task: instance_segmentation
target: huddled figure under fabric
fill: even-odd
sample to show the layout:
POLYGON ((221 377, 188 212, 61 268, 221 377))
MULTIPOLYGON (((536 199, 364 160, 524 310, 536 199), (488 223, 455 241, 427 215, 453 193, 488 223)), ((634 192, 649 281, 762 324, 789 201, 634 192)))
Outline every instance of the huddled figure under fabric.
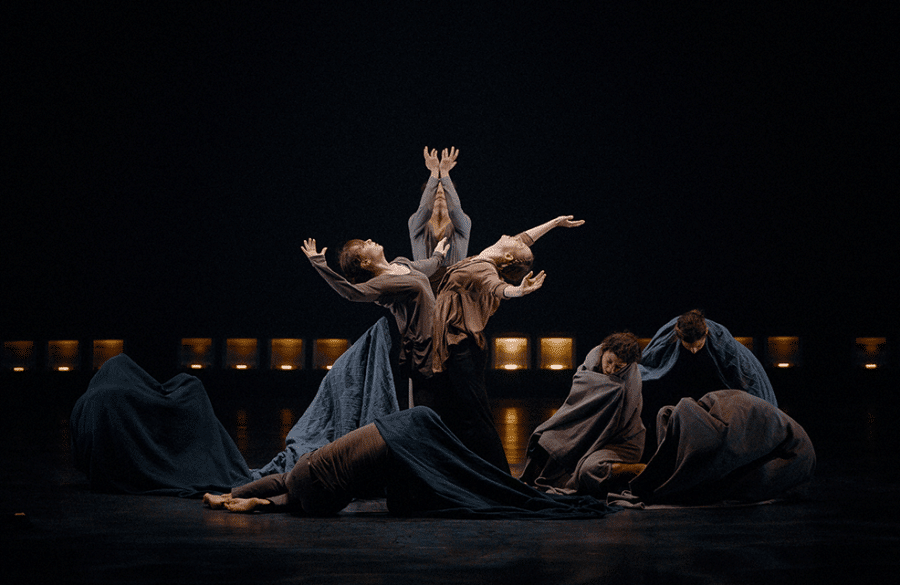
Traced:
POLYGON ((424 150, 425 165, 431 174, 423 188, 419 205, 415 213, 411 215, 407 222, 413 257, 415 261, 428 259, 431 252, 442 239, 447 239, 448 249, 442 264, 429 278, 434 292, 447 268, 467 257, 472 222, 468 215, 464 213, 454 184, 449 175, 450 170, 455 167, 459 151, 454 147, 444 149, 439 160, 436 149, 429 151, 427 145, 424 150))
POLYGON ((639 368, 643 385, 644 414, 642 418, 648 430, 648 440, 643 459, 648 458, 656 444, 655 429, 655 416, 661 407, 677 404, 682 397, 698 399, 709 392, 726 389, 742 390, 777 407, 777 402, 773 388, 762 365, 749 349, 735 339, 725 327, 705 317, 701 311, 693 310, 671 320, 659 329, 644 350, 639 368))
POLYGON ((519 479, 547 493, 583 494, 604 498, 609 491, 621 491, 644 467, 639 463, 644 448, 645 428, 641 421, 642 400, 641 393, 641 380, 637 365, 642 356, 638 339, 628 331, 608 335, 600 345, 592 349, 574 375, 570 392, 564 403, 555 414, 536 428, 528 442, 525 467, 519 479))
POLYGON ((730 503, 752 503, 801 494, 812 478, 816 463, 816 455, 811 440, 801 425, 775 406, 742 390, 721 390, 708 393, 698 399, 684 398, 659 410, 657 417, 658 446, 642 472, 630 482, 628 493, 609 499, 617 504, 638 506, 663 505, 691 506, 730 503))
POLYGON ((469 518, 538 518, 561 519, 594 518, 605 516, 612 510, 604 501, 590 497, 546 494, 532 488, 478 456, 460 442, 433 411, 426 407, 419 406, 382 417, 301 458, 289 472, 265 477, 221 495, 209 493, 204 496, 204 503, 214 509, 226 509, 233 512, 282 511, 311 516, 328 516, 336 514, 357 497, 366 497, 379 490, 385 494, 388 511, 397 516, 427 516, 469 518))
POLYGON ((86 392, 77 400, 70 417, 70 430, 76 466, 89 478, 92 489, 100 491, 197 497, 208 491, 226 491, 264 476, 289 471, 301 456, 385 415, 398 411, 389 357, 392 342, 387 318, 382 317, 340 356, 322 380, 312 402, 288 434, 285 449, 260 469, 249 469, 236 444, 216 416, 201 379, 183 372, 161 384, 124 353, 107 360, 93 377, 86 392))

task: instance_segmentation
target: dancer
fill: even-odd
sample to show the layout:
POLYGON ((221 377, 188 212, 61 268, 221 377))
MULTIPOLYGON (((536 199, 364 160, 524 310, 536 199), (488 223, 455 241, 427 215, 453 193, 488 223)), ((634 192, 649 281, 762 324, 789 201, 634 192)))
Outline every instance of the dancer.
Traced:
POLYGON ((590 495, 603 498, 611 491, 619 491, 644 468, 639 462, 644 448, 645 428, 641 421, 641 381, 637 366, 642 356, 637 338, 627 331, 608 335, 600 345, 591 350, 575 374, 569 395, 560 409, 534 431, 529 440, 525 466, 520 479, 542 491, 553 493, 590 495))
POLYGON ((504 235, 497 242, 480 253, 449 267, 439 286, 435 302, 434 341, 434 372, 441 375, 433 395, 422 395, 417 403, 429 406, 438 413, 453 432, 464 444, 488 461, 508 472, 509 466, 490 411, 484 378, 487 352, 484 330, 490 316, 494 314, 503 299, 522 297, 541 288, 545 278, 544 270, 534 277, 532 270, 533 256, 530 246, 554 227, 576 227, 584 224, 584 220, 573 220, 571 216, 561 216, 513 237, 504 235))
POLYGON ((775 406, 744 391, 731 389, 711 392, 697 399, 684 398, 661 409, 657 416, 658 447, 640 475, 629 482, 630 493, 613 499, 615 504, 643 506, 657 504, 704 505, 728 502, 757 502, 799 494, 813 476, 816 464, 815 450, 809 437, 801 425, 775 406))
POLYGON ((643 383, 644 423, 648 430, 647 448, 644 455, 645 460, 656 446, 656 415, 661 407, 677 404, 682 397, 698 399, 708 392, 725 389, 743 390, 777 407, 777 401, 769 379, 762 365, 749 349, 737 341, 725 327, 705 317, 702 311, 695 309, 676 317, 659 329, 644 350, 642 361, 639 367, 643 383))
POLYGON ((443 150, 439 161, 436 148, 430 151, 426 145, 424 152, 425 164, 431 174, 424 187, 418 209, 408 219, 408 228, 414 261, 427 259, 437 242, 446 237, 448 241, 448 250, 442 264, 429 278, 434 292, 447 268, 466 257, 471 229, 471 219, 463 212, 455 187, 449 175, 450 170, 455 167, 459 151, 454 147, 443 150))
POLYGON ((550 495, 537 491, 480 458, 460 442, 433 411, 425 407, 415 407, 375 419, 374 423, 364 426, 301 458, 289 472, 266 477, 235 489, 223 495, 207 493, 203 502, 212 508, 240 512, 259 510, 284 511, 311 516, 329 516, 337 513, 356 497, 367 497, 379 491, 385 495, 389 513, 401 516, 431 516, 477 518, 598 518, 610 512, 605 502, 590 497, 550 495))
MULTIPOLYGON (((388 309, 394 316, 400 337, 396 380, 409 379, 412 385, 432 377, 432 336, 434 309, 434 297, 427 277, 440 266, 447 249, 447 238, 439 241, 432 256, 426 260, 412 261, 400 256, 387 263, 382 246, 370 240, 351 240, 344 245, 340 254, 340 264, 346 279, 327 266, 324 248, 318 252, 315 238, 304 240, 303 251, 315 269, 335 291, 348 300, 359 302, 373 302, 388 309)), ((401 399, 399 395, 407 383, 396 384, 399 403, 407 403, 410 398, 401 399)))

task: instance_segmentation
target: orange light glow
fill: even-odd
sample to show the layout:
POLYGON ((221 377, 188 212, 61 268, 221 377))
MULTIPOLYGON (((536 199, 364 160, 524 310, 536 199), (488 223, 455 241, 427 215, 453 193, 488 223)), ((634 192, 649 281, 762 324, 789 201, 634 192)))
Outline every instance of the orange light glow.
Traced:
POLYGON ((225 367, 244 370, 245 369, 255 369, 258 363, 258 343, 256 338, 228 338, 226 344, 225 367))
POLYGON ((857 367, 861 366, 865 369, 874 370, 886 365, 888 362, 888 349, 887 338, 883 337, 861 337, 855 339, 855 363, 857 367))
POLYGON ((800 341, 798 337, 790 336, 776 336, 767 338, 767 351, 769 364, 775 367, 783 369, 796 367, 800 360, 800 341))
POLYGON ((94 340, 93 345, 93 360, 92 365, 94 370, 99 370, 107 360, 124 352, 124 341, 120 339, 107 339, 105 340, 94 340))
POLYGON ((278 338, 270 340, 270 368, 284 370, 302 369, 304 360, 304 344, 302 339, 290 338, 278 338))
POLYGON ((574 366, 574 339, 570 337, 544 337, 540 339, 540 369, 548 369, 555 370, 572 369, 574 366))
POLYGON ((202 369, 212 367, 213 361, 213 342, 212 338, 182 338, 181 343, 180 363, 182 367, 193 369, 202 369))
POLYGON ((36 362, 34 347, 34 342, 30 341, 4 341, 2 348, 2 357, 0 361, 3 370, 9 369, 16 372, 22 372, 35 368, 36 362))
POLYGON ((332 338, 328 339, 316 339, 314 343, 314 350, 313 361, 315 369, 323 369, 330 370, 335 361, 349 348, 349 340, 345 339, 332 338))
POLYGON ((73 371, 77 369, 80 359, 79 342, 76 340, 55 340, 48 342, 48 365, 51 369, 59 371, 73 371))
POLYGON ((493 339, 493 368, 508 370, 528 369, 529 365, 529 339, 526 337, 498 337, 493 339))

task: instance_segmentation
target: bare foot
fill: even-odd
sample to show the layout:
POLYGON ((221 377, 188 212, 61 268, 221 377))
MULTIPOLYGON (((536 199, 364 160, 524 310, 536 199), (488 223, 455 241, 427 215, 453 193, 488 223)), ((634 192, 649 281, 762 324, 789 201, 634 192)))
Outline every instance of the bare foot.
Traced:
POLYGON ((241 512, 243 513, 250 512, 260 507, 271 504, 269 500, 258 498, 232 498, 224 503, 225 508, 232 512, 241 512))
POLYGON ((226 502, 230 501, 232 498, 230 493, 222 495, 217 495, 208 493, 203 496, 203 503, 207 505, 212 509, 222 509, 226 502))

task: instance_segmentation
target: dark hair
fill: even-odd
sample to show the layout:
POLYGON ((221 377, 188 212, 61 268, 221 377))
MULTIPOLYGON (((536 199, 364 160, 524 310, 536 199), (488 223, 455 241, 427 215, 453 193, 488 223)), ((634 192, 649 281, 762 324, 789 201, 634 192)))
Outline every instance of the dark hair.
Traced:
POLYGON ((516 286, 520 284, 523 278, 532 270, 534 257, 530 249, 526 246, 522 251, 517 251, 516 255, 512 261, 502 265, 498 265, 498 274, 506 281, 516 286))
POLYGON ((685 313, 678 318, 675 327, 675 334, 677 338, 688 343, 693 343, 705 337, 708 333, 708 329, 704 315, 702 311, 698 309, 694 309, 685 313))
POLYGON ((609 351, 621 360, 627 364, 636 363, 640 363, 642 353, 638 339, 635 335, 628 331, 623 331, 608 335, 601 343, 601 357, 603 352, 609 351))
POLYGON ((373 277, 374 273, 367 269, 363 268, 361 264, 362 260, 358 252, 359 248, 365 244, 364 240, 352 239, 345 243, 340 252, 339 259, 340 267, 348 281, 354 284, 367 281, 373 277))

